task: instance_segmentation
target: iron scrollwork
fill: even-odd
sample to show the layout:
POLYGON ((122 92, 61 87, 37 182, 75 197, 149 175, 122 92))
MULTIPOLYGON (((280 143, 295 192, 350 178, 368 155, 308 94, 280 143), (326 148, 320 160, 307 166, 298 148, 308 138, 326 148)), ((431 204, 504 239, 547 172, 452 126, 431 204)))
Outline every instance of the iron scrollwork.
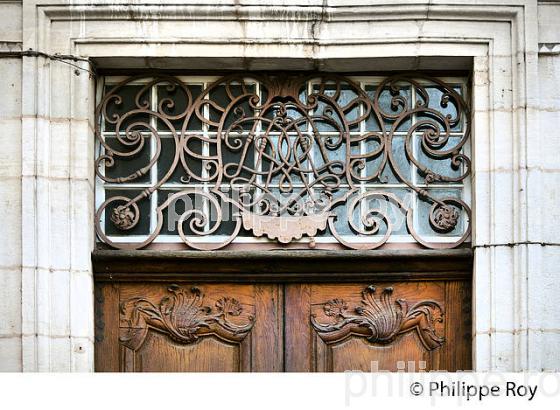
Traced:
POLYGON ((410 332, 415 332, 423 345, 428 350, 433 350, 443 345, 445 339, 437 334, 434 326, 436 322, 442 322, 444 314, 443 309, 436 301, 429 300, 416 303, 411 306, 403 299, 392 300, 393 287, 388 287, 383 289, 380 296, 376 297, 376 287, 368 286, 362 293, 362 305, 355 307, 353 312, 349 310, 348 304, 342 299, 333 299, 324 304, 323 308, 325 315, 336 320, 331 324, 322 324, 317 321, 315 315, 311 315, 311 323, 321 338, 327 342, 336 342, 342 340, 352 333, 366 337, 371 343, 388 344, 394 341, 399 335, 410 332))
POLYGON ((179 215, 176 226, 178 237, 191 248, 209 250, 223 248, 233 241, 242 229, 285 243, 327 230, 344 246, 355 249, 373 249, 385 245, 393 231, 392 206, 400 211, 406 232, 418 243, 429 248, 454 248, 470 236, 470 207, 458 197, 440 196, 426 186, 436 183, 461 183, 470 175, 471 163, 464 149, 470 138, 470 114, 468 105, 455 88, 438 79, 416 73, 396 75, 385 79, 370 94, 349 78, 333 74, 301 75, 229 74, 209 85, 197 95, 178 77, 163 75, 146 79, 135 77, 127 79, 106 92, 97 108, 95 134, 102 148, 96 160, 96 175, 106 184, 133 183, 148 177, 155 164, 161 167, 162 145, 161 133, 165 131, 174 148, 169 165, 137 193, 110 197, 98 206, 95 218, 97 235, 110 246, 122 249, 139 249, 153 242, 162 230, 165 212, 178 200, 187 198, 206 205, 187 209, 179 215), (160 190, 178 171, 182 187, 157 206, 151 232, 140 242, 116 242, 106 234, 103 224, 111 223, 118 231, 131 231, 141 219, 139 202, 160 190), (434 235, 449 234, 462 224, 453 241, 430 241, 418 233, 413 218, 414 208, 391 189, 363 188, 366 183, 387 184, 386 168, 390 170, 399 184, 429 206, 427 219, 434 235), (399 131, 404 140, 403 148, 407 163, 413 166, 425 184, 419 184, 396 161, 394 145, 399 131), (150 148, 150 157, 128 174, 115 177, 108 172, 150 148), (164 87, 184 102, 179 109, 177 97, 161 97, 155 106, 149 101, 150 90, 156 86, 164 87), (141 83, 135 96, 127 98, 122 91, 129 85, 141 83), (433 166, 441 160, 456 172, 446 173, 433 166), (192 239, 218 235, 219 243, 192 239), (108 125, 114 134, 110 142, 103 134, 108 125), (464 128, 459 137, 451 135, 458 125, 464 128), (431 88, 439 90, 435 104, 430 93, 431 88), (414 89, 415 99, 403 89, 414 89), (227 222, 224 207, 230 208, 227 222), (255 92, 255 84, 259 84, 260 92, 255 92), (221 99, 213 97, 221 92, 221 99))

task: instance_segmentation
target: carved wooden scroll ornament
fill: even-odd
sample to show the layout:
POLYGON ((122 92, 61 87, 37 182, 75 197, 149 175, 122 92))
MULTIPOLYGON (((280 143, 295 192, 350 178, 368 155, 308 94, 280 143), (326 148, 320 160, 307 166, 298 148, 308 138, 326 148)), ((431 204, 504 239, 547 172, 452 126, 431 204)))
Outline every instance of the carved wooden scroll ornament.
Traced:
POLYGON ((147 299, 137 297, 126 300, 120 304, 120 344, 135 350, 142 345, 149 329, 153 329, 167 335, 176 342, 187 344, 195 342, 201 335, 212 334, 229 341, 238 342, 244 339, 251 329, 254 322, 253 316, 248 317, 249 322, 243 325, 232 324, 231 317, 240 316, 243 311, 243 307, 239 301, 230 297, 223 297, 217 300, 214 308, 203 305, 204 296, 199 288, 193 287, 188 291, 177 285, 169 285, 168 292, 172 295, 163 297, 156 305, 147 299))
POLYGON ((401 299, 393 300, 391 296, 393 292, 393 287, 384 288, 380 296, 376 298, 376 287, 368 286, 362 293, 362 305, 354 308, 354 312, 349 311, 348 303, 341 299, 334 299, 324 303, 323 310, 327 316, 335 318, 336 322, 329 324, 322 324, 317 322, 315 315, 311 315, 311 323, 323 340, 328 343, 336 342, 344 339, 351 334, 355 334, 365 337, 372 343, 387 344, 393 342, 399 335, 409 332, 415 332, 426 349, 431 350, 438 348, 444 343, 444 338, 437 335, 434 323, 443 321, 443 308, 436 302, 431 300, 421 301, 409 307, 407 302, 401 299))

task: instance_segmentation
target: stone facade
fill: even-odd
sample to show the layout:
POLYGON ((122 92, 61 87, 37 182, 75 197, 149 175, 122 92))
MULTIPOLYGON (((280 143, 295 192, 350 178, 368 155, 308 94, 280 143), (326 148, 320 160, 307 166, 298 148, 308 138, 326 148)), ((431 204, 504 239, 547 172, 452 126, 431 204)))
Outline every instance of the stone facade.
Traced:
MULTIPOLYGON (((560 3, 554 1, 510 0, 393 1, 287 0, 272 2, 222 0, 212 6, 197 0, 142 4, 110 1, 0 1, 1 128, 0 175, 0 235, 4 239, 0 254, 0 371, 93 371, 93 285, 90 256, 93 245, 93 119, 95 99, 95 80, 81 69, 44 57, 16 55, 23 50, 76 55, 94 60, 97 68, 198 68, 360 70, 472 68, 474 97, 473 246, 475 250, 473 334, 474 367, 478 370, 560 370, 560 288, 555 277, 560 273, 560 204, 560 169, 556 162, 560 147, 560 3)), ((87 71, 92 68, 86 60, 72 63, 87 71)))

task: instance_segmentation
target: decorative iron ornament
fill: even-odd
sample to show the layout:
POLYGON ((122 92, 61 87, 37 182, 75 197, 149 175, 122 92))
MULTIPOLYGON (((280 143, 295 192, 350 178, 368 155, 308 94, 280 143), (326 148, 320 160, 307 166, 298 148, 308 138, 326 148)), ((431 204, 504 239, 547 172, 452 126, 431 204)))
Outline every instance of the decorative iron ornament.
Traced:
POLYGON ((180 199, 205 205, 187 208, 178 218, 176 229, 181 240, 191 248, 209 250, 223 248, 233 241, 242 229, 285 243, 307 236, 312 237, 326 230, 344 246, 355 249, 374 249, 384 245, 391 236, 394 223, 389 211, 392 206, 400 210, 407 233, 418 243, 429 248, 454 248, 470 236, 470 207, 457 197, 439 197, 425 186, 436 183, 461 183, 470 175, 471 161, 463 151, 470 138, 470 113, 468 105, 453 87, 436 78, 415 73, 390 76, 376 86, 375 93, 370 95, 351 79, 335 74, 300 75, 236 74, 221 77, 195 97, 187 84, 176 77, 162 75, 144 80, 125 113, 117 109, 126 106, 123 91, 130 83, 137 84, 143 77, 132 77, 115 86, 104 95, 96 110, 96 136, 103 148, 96 160, 96 174, 106 184, 134 183, 148 176, 162 155, 162 131, 174 145, 171 165, 137 195, 109 197, 98 207, 95 218, 97 234, 104 243, 119 249, 140 249, 153 242, 162 230, 165 212, 180 199), (183 187, 157 206, 155 222, 149 235, 139 242, 115 242, 104 232, 103 224, 112 223, 117 230, 125 232, 135 227, 141 218, 140 201, 158 192, 179 170, 183 187), (434 235, 449 234, 462 222, 462 227, 453 242, 429 241, 416 232, 413 216, 414 209, 393 191, 363 186, 370 183, 386 184, 385 169, 390 169, 400 185, 431 206, 427 217, 434 235), (424 180, 422 186, 398 166, 393 145, 399 131, 403 134, 406 159, 424 180), (108 172, 149 149, 151 143, 151 157, 127 176, 111 177, 108 172), (181 97, 186 108, 177 113, 176 98, 160 98, 155 108, 150 102, 150 90, 157 85, 181 97), (113 127, 115 145, 104 138, 103 126, 113 127), (442 161, 455 171, 452 175, 435 171, 442 161), (437 103, 430 102, 429 86, 440 90, 437 103), (215 237, 219 232, 220 242, 206 242, 192 238, 215 237), (416 138, 426 159, 422 160, 414 148, 416 138), (460 123, 463 129, 459 137, 452 137, 452 132, 460 123), (404 85, 414 89, 416 98, 404 91, 404 85), (352 95, 351 101, 341 101, 342 93, 352 95), (452 105, 455 115, 442 113, 452 105), (384 98, 391 102, 388 110, 382 102, 384 98), (377 124, 365 130, 364 122, 377 124), (212 96, 220 91, 222 96, 220 101, 212 96), (305 93, 309 83, 314 84, 311 92, 305 93), (260 93, 256 93, 254 84, 260 84, 260 93))
POLYGON ((415 331, 426 350, 433 350, 443 345, 445 338, 436 335, 435 322, 443 322, 444 311, 438 303, 431 300, 421 301, 409 307, 407 301, 400 299, 392 300, 393 287, 383 288, 381 295, 376 298, 376 288, 370 285, 362 291, 362 306, 354 307, 354 313, 349 312, 349 305, 342 299, 333 299, 324 304, 323 309, 326 316, 334 318, 336 322, 332 324, 322 324, 317 322, 315 315, 311 315, 311 322, 321 338, 327 342, 337 342, 346 338, 352 333, 366 337, 371 343, 388 344, 394 341, 398 335, 415 331))

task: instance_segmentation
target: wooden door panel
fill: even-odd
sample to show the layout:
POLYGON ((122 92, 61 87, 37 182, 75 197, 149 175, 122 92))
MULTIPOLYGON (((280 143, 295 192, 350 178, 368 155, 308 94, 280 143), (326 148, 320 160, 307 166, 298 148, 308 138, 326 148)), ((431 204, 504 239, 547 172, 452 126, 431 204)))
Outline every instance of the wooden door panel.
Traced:
MULTIPOLYGON (((318 348, 318 354, 317 371, 343 372, 347 370, 359 370, 365 372, 383 370, 395 371, 400 370, 412 363, 416 367, 418 362, 428 360, 424 347, 415 335, 409 332, 388 345, 377 345, 373 344, 363 337, 350 337, 338 343, 328 345, 318 339, 317 344, 322 344, 318 348), (400 368, 396 365, 401 363, 400 368)), ((411 370, 417 370, 414 366, 411 370)))
POLYGON ((96 293, 97 309, 97 322, 102 321, 103 326, 98 325, 96 340, 96 366, 98 371, 184 371, 279 371, 282 366, 282 341, 282 296, 279 287, 274 285, 242 285, 174 283, 147 283, 98 284, 96 293))
POLYGON ((96 282, 96 371, 150 372, 193 371, 317 371, 324 372, 352 370, 372 371, 379 370, 468 370, 471 366, 470 281, 465 279, 443 280, 407 280, 390 282, 264 284, 203 283, 150 281, 136 282, 96 282))
POLYGON ((124 371, 129 372, 182 372, 186 371, 199 372, 234 372, 243 370, 243 364, 241 359, 242 349, 239 343, 229 343, 213 336, 203 337, 195 344, 184 344, 173 342, 168 336, 153 331, 148 333, 141 347, 135 351, 127 348, 123 348, 124 360, 124 371))
POLYGON ((286 369, 290 371, 401 370, 411 371, 436 369, 453 371, 470 369, 470 287, 467 281, 417 281, 409 282, 366 284, 315 284, 290 286, 286 287, 286 301, 297 300, 298 304, 286 304, 287 313, 286 328, 286 369), (290 329, 293 323, 297 330, 290 329), (299 357, 297 362, 292 360, 299 357))

